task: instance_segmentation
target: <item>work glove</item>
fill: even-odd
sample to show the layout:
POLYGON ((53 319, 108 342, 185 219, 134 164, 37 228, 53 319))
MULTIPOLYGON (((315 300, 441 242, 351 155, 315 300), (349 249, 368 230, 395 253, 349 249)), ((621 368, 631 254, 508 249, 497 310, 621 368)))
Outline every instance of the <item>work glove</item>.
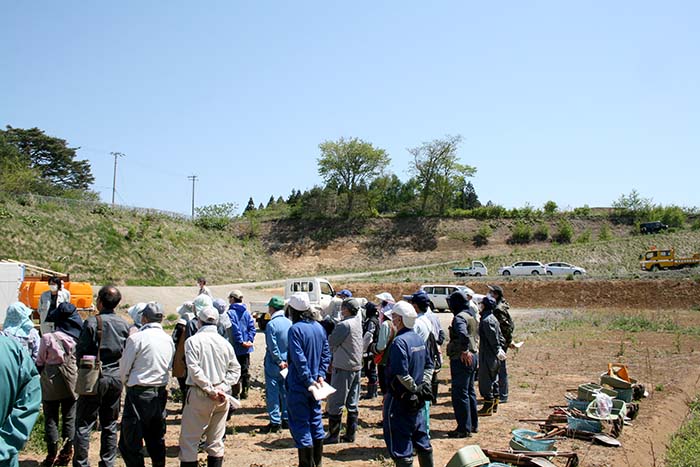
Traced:
POLYGON ((503 349, 499 349, 497 355, 496 355, 498 360, 501 361, 505 361, 507 357, 507 355, 503 349))

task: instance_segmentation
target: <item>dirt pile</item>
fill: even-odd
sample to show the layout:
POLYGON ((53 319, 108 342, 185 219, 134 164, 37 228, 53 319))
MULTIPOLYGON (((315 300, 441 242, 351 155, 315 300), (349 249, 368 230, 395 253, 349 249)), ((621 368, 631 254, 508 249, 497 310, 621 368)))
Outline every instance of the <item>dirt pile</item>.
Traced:
MULTIPOLYGON (((495 280, 491 283, 500 285, 511 306, 518 308, 579 308, 583 307, 629 309, 700 309, 700 281, 688 278, 686 279, 629 280, 576 280, 572 281, 560 280, 513 280, 509 281, 495 280)), ((399 283, 355 283, 348 285, 355 295, 371 299, 379 292, 388 291, 397 299, 403 294, 412 293, 420 287, 420 283, 403 282, 399 283)), ((487 293, 487 282, 467 283, 478 293, 487 293)), ((465 282, 454 282, 461 285, 465 282)))

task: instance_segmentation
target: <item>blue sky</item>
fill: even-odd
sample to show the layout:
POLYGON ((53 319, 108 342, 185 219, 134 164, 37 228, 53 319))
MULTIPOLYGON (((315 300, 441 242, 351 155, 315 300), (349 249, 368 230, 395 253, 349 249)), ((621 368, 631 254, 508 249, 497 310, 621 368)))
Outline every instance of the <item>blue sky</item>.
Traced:
POLYGON ((2 48, 0 126, 38 127, 81 148, 78 156, 90 160, 103 199, 110 200, 113 162, 110 151, 122 151, 117 180, 117 203, 190 213, 191 185, 186 175, 198 174, 196 205, 235 202, 242 208, 252 194, 256 203, 321 183, 317 173, 318 144, 325 140, 357 136, 387 150, 392 159, 390 170, 406 180, 410 158, 405 149, 447 134, 464 135, 460 161, 478 167, 473 182, 482 201, 491 200, 509 207, 555 200, 560 206, 603 206, 635 188, 658 203, 700 206, 698 183, 700 143, 700 3, 635 1, 597 2, 527 1, 514 2, 416 1, 376 2, 192 2, 184 1, 150 2, 4 1, 0 42, 2 48))

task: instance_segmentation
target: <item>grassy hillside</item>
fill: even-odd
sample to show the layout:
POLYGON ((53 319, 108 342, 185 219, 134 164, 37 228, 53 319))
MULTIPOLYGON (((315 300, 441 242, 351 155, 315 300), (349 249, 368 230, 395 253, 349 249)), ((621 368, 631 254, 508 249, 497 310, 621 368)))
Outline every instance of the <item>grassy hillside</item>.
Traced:
MULTIPOLYGON (((593 241, 562 246, 542 241, 523 246, 511 246, 507 241, 517 221, 506 219, 480 220, 459 218, 444 219, 407 217, 403 218, 302 220, 261 221, 255 218, 239 218, 224 230, 206 230, 185 219, 158 214, 116 209, 100 204, 84 204, 34 198, 18 199, 0 197, 0 258, 11 258, 72 274, 76 280, 86 280, 97 283, 112 282, 131 285, 191 285, 197 276, 204 274, 212 284, 252 281, 290 276, 378 270, 451 261, 466 262, 471 259, 483 259, 494 274, 498 267, 518 260, 567 261, 585 267, 591 274, 606 277, 638 275, 637 256, 650 245, 674 246, 682 253, 700 251, 700 231, 684 230, 677 233, 652 236, 632 235, 632 227, 612 225, 602 216, 571 220, 576 240, 586 233, 593 241), (472 244, 473 234, 486 224, 492 232, 488 245, 477 247, 472 244), (602 229, 611 240, 596 241, 602 229)), ((411 277, 450 277, 449 265, 411 273, 411 277)), ((525 221, 535 227, 546 223, 551 233, 557 229, 558 218, 525 221)), ((404 280, 406 273, 393 275, 404 280)))
POLYGON ((192 284, 197 276, 204 275, 213 283, 253 279, 274 275, 276 266, 266 255, 259 242, 237 237, 232 233, 208 231, 197 227, 190 222, 161 215, 147 214, 109 208, 104 205, 65 204, 51 201, 26 202, 22 204, 12 200, 2 200, 0 204, 0 258, 12 258, 52 269, 71 273, 77 280, 85 280, 97 283, 111 282, 133 285, 167 285, 192 284))

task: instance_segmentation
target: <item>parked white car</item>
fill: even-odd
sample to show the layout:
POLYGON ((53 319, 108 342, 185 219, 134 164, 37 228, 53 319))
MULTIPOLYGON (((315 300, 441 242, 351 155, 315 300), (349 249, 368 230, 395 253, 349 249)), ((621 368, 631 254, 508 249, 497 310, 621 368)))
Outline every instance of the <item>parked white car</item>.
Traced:
POLYGON ((421 289, 427 293, 431 301, 430 305, 431 309, 437 312, 445 312, 448 308, 447 299, 450 295, 458 290, 466 290, 468 287, 455 285, 422 285, 421 289))
POLYGON ((545 266, 548 275, 581 275, 586 274, 586 270, 580 267, 575 266, 567 263, 561 262, 553 262, 549 263, 545 266))
POLYGON ((538 275, 546 273, 546 268, 541 262, 535 261, 520 261, 508 266, 501 267, 498 271, 499 275, 507 276, 512 275, 538 275))

